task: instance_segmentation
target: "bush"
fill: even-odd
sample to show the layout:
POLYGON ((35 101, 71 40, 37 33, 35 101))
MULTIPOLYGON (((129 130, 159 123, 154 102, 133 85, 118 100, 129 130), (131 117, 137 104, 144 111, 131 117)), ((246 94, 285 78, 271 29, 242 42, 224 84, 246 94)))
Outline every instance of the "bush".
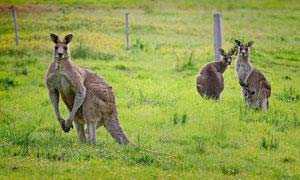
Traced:
POLYGON ((9 90, 11 88, 16 86, 16 82, 12 79, 8 77, 4 77, 6 78, 1 78, 0 81, 0 89, 9 90))

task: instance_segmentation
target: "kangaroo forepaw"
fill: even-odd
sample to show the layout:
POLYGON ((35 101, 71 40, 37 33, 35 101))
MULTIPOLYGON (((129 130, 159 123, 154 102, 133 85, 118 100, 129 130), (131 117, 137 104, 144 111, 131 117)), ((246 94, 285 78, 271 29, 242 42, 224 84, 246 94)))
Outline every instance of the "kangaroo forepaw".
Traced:
POLYGON ((71 130, 70 129, 74 128, 73 127, 73 124, 72 123, 68 125, 67 123, 66 125, 66 121, 61 121, 61 126, 64 132, 67 133, 71 130))

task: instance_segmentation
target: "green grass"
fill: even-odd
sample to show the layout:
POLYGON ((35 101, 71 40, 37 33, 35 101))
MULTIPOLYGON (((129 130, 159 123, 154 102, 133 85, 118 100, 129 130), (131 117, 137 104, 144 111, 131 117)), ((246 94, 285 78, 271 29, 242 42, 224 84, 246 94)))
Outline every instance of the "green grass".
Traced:
MULTIPOLYGON (((92 0, 85 3, 73 0, 63 1, 64 5, 52 4, 48 1, 4 1, 1 7, 16 3, 18 10, 18 22, 20 26, 20 45, 15 47, 11 16, 5 8, 0 17, 0 67, 0 179, 25 178, 29 179, 52 178, 67 179, 73 177, 90 179, 94 177, 106 179, 224 179, 300 179, 300 174, 300 70, 299 28, 300 24, 299 3, 295 1, 266 0, 262 1, 216 1, 212 3, 208 0, 198 1, 130 1, 108 0, 100 2, 92 0), (92 70, 106 79, 114 88, 121 124, 131 140, 140 147, 124 147, 117 145, 104 128, 97 129, 97 144, 93 146, 78 144, 75 129, 68 134, 63 133, 56 120, 46 91, 44 79, 47 68, 52 60, 52 43, 49 37, 49 32, 64 35, 70 32, 74 34, 71 51, 75 63, 92 70), (270 99, 270 110, 265 113, 245 108, 233 63, 225 73, 225 89, 219 103, 201 98, 196 91, 195 78, 200 68, 209 61, 213 61, 212 14, 215 10, 221 11, 223 16, 224 49, 230 48, 235 38, 255 41, 252 57, 253 64, 265 74, 272 86, 272 95, 270 99), (124 14, 127 10, 130 14, 132 50, 125 52, 124 41, 124 14)), ((64 117, 68 117, 66 109, 62 106, 64 117)))

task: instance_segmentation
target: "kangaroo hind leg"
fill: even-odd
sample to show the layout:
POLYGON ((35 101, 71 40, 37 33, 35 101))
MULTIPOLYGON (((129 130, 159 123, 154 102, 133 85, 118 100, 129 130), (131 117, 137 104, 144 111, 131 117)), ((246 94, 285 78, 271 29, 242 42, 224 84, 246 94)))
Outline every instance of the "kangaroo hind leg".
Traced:
POLYGON ((268 99, 269 98, 264 98, 262 101, 261 107, 263 111, 267 111, 268 109, 269 104, 268 99))
POLYGON ((95 144, 96 142, 96 123, 94 122, 88 122, 87 124, 88 140, 87 140, 89 144, 95 144))
POLYGON ((77 122, 75 122, 75 126, 77 131, 78 138, 80 142, 85 143, 86 142, 86 138, 84 130, 84 124, 81 124, 77 122))

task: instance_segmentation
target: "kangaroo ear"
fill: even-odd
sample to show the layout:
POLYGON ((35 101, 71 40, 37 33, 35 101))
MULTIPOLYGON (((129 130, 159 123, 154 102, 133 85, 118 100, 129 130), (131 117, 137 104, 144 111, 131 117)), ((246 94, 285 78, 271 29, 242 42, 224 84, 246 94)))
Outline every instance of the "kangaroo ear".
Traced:
POLYGON ((58 43, 59 39, 60 38, 56 35, 52 33, 50 35, 51 40, 55 43, 58 43))
POLYGON ((254 43, 254 41, 249 41, 246 46, 248 47, 252 47, 252 46, 254 43))
POLYGON ((235 40, 236 45, 240 46, 242 44, 241 41, 237 40, 235 40))
POLYGON ((224 50, 225 49, 220 48, 219 51, 223 57, 225 54, 226 54, 224 50))
POLYGON ((66 44, 69 44, 71 41, 73 37, 73 35, 71 34, 69 34, 65 36, 64 41, 66 44))

